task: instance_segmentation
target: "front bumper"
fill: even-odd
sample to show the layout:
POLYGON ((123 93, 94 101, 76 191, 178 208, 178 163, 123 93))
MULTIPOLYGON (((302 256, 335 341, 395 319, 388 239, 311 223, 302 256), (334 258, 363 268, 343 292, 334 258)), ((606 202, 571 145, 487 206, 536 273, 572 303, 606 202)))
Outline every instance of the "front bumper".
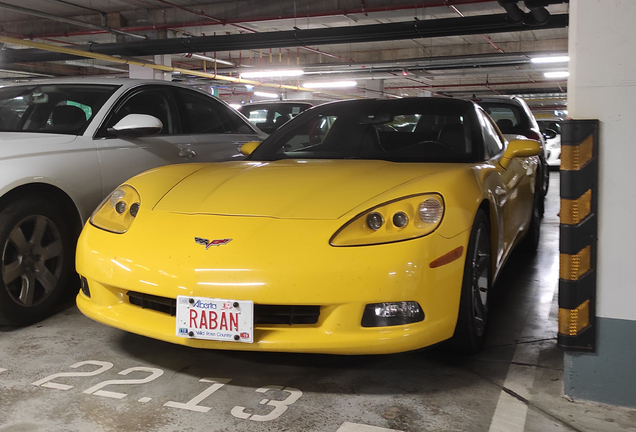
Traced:
POLYGON ((357 247, 333 247, 328 244, 329 237, 337 228, 333 221, 282 220, 248 217, 243 218, 146 212, 125 235, 111 234, 87 224, 79 240, 77 255, 77 272, 88 280, 91 297, 79 292, 77 306, 89 318, 126 331, 169 342, 193 347, 217 349, 345 354, 380 354, 407 351, 431 345, 452 337, 457 319, 465 255, 449 264, 433 269, 429 268, 429 263, 460 246, 467 247, 469 231, 448 240, 435 233, 419 239, 382 245, 357 247), (129 290, 172 299, 184 295, 252 301, 264 305, 320 305, 320 315, 316 324, 255 324, 253 343, 208 341, 176 336, 175 316, 131 304, 127 294, 129 290), (418 301, 426 315, 423 321, 407 325, 371 328, 360 326, 366 304, 394 301, 418 301), (194 241, 194 236, 216 238, 233 238, 227 245, 207 249, 194 241))

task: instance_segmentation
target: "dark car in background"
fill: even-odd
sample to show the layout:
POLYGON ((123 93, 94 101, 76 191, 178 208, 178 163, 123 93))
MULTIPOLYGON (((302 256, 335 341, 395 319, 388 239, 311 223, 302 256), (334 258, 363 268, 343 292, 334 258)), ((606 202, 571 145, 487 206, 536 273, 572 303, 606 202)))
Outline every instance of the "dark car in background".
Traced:
POLYGON ((313 100, 307 101, 303 100, 293 101, 295 100, 285 101, 274 100, 276 101, 268 101, 249 103, 242 106, 238 109, 252 124, 262 131, 268 134, 272 133, 285 123, 302 112, 314 106, 327 102, 322 100, 313 100))
POLYGON ((538 141, 543 145, 544 151, 539 157, 541 161, 540 174, 542 181, 543 194, 546 195, 549 187, 549 173, 547 159, 546 144, 538 124, 526 102, 519 97, 513 96, 494 96, 492 97, 471 99, 477 103, 490 115, 506 138, 508 140, 513 140, 520 136, 538 141))

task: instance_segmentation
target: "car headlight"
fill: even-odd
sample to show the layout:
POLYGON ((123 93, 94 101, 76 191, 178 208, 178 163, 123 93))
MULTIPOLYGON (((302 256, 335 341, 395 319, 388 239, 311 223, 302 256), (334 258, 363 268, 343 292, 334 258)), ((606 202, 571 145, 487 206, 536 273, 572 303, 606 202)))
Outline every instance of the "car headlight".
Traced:
POLYGON ((134 220, 140 208, 140 197, 138 192, 130 185, 122 185, 110 194, 96 209, 91 216, 90 223, 96 227, 111 232, 121 234, 127 232, 134 220))
POLYGON ((444 212, 444 203, 442 197, 437 194, 420 194, 402 198, 379 205, 364 212, 355 217, 336 232, 329 241, 332 246, 356 246, 382 244, 412 239, 430 234, 440 225, 444 212))

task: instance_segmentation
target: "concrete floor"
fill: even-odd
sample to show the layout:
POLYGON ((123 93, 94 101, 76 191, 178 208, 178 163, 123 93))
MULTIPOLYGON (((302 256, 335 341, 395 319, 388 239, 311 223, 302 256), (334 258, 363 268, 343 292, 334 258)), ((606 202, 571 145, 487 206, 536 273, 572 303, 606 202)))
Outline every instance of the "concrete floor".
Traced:
POLYGON ((0 328, 0 432, 45 431, 291 431, 315 432, 448 431, 486 432, 636 431, 636 410, 570 400, 562 396, 563 353, 556 347, 558 264, 558 173, 552 173, 539 254, 533 259, 516 255, 510 260, 496 287, 489 338, 486 349, 478 356, 464 357, 438 349, 387 356, 346 357, 317 355, 263 354, 196 350, 143 338, 92 322, 79 313, 74 304, 40 324, 20 329, 0 328))

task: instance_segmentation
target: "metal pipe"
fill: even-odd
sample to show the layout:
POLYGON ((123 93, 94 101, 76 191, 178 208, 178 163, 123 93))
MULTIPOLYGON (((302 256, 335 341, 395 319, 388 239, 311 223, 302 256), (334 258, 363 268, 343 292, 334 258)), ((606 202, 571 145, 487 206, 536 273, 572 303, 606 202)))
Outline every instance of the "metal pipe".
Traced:
MULTIPOLYGON (((60 53, 70 54, 75 57, 82 57, 108 61, 113 63, 124 64, 146 67, 156 70, 160 70, 164 72, 177 72, 183 74, 218 80, 264 87, 300 91, 315 92, 315 90, 299 86, 295 86, 280 84, 268 83, 214 74, 175 67, 149 63, 143 61, 126 59, 98 53, 84 51, 72 48, 52 45, 26 40, 22 40, 0 35, 0 43, 5 43, 26 46, 33 48, 60 53)), ((343 96, 340 93, 321 90, 321 93, 343 96)))
POLYGON ((83 27, 89 28, 136 38, 146 39, 144 35, 139 35, 118 30, 107 27, 84 22, 73 19, 61 17, 46 13, 4 3, 0 3, 0 8, 43 18, 83 27))
MULTIPOLYGON (((180 57, 185 58, 194 58, 206 61, 217 62, 215 63, 236 67, 236 64, 232 62, 227 61, 206 56, 192 53, 182 53, 184 54, 179 54, 180 57)), ((177 54, 172 54, 175 55, 177 54)))
POLYGON ((525 5, 529 9, 531 14, 535 21, 536 22, 532 24, 542 25, 548 22, 550 18, 550 14, 544 6, 544 5, 548 4, 544 1, 524 1, 525 5))
POLYGON ((495 86, 518 85, 541 84, 550 84, 548 83, 556 84, 555 80, 545 80, 543 81, 522 81, 508 82, 494 83, 490 82, 484 83, 473 83, 451 84, 445 85, 441 84, 437 85, 409 86, 405 86, 385 87, 385 90, 414 89, 442 88, 452 88, 475 87, 490 87, 495 86))
MULTIPOLYGON (((278 14, 274 16, 248 17, 231 20, 220 20, 213 17, 208 21, 197 21, 189 23, 178 23, 179 27, 199 27, 215 25, 231 25, 244 23, 246 21, 253 22, 257 22, 286 19, 322 18, 341 15, 344 16, 354 14, 387 12, 456 5, 487 3, 494 0, 439 0, 434 2, 430 0, 425 4, 418 2, 411 4, 383 6, 350 9, 346 9, 331 11, 323 11, 312 13, 306 13, 301 15, 287 14, 278 14)), ((168 29, 174 27, 176 23, 166 23, 141 26, 134 26, 122 28, 123 31, 137 32, 168 29)), ((105 33, 105 31, 87 31, 85 32, 73 32, 37 35, 39 37, 74 36, 82 36, 94 34, 105 33)), ((554 3, 562 3, 570 0, 548 0, 554 3)), ((322 54, 332 56, 327 53, 322 54)), ((193 11, 198 15, 197 11, 193 11)))
POLYGON ((77 8, 90 11, 96 13, 100 14, 100 15, 104 16, 107 14, 104 12, 99 10, 69 2, 70 1, 60 0, 49 0, 57 3, 66 5, 68 6, 77 8))
POLYGON ((525 17, 525 13, 521 10, 517 4, 519 0, 497 0, 500 6, 502 6, 506 11, 511 20, 516 23, 520 23, 524 21, 525 17))
MULTIPOLYGON (((193 14, 204 17, 220 24, 224 24, 222 20, 216 18, 208 15, 202 12, 198 12, 182 6, 180 6, 166 0, 154 0, 156 1, 170 6, 193 14)), ((317 49, 313 49, 305 47, 300 47, 312 52, 317 53, 342 60, 348 60, 341 57, 324 52, 317 49)), ((235 23, 231 23, 230 25, 248 32, 251 33, 260 33, 255 30, 235 23)))
MULTIPOLYGON (((504 54, 505 52, 493 42, 491 38, 485 34, 482 34, 482 37, 494 48, 501 53, 504 54)), ((459 16, 464 17, 466 16, 453 5, 449 5, 449 7, 455 11, 459 16)))
MULTIPOLYGON (((461 18, 450 18, 431 20, 357 26, 283 31, 254 34, 247 34, 195 37, 109 44, 95 44, 82 47, 83 51, 112 55, 135 56, 170 54, 193 52, 209 52, 307 46, 312 45, 337 44, 426 38, 476 34, 534 30, 538 27, 530 28, 521 24, 511 23, 505 14, 484 15, 461 18)), ((57 61, 73 59, 72 55, 42 53, 35 50, 3 50, 3 62, 30 61, 57 61)), ((551 19, 543 28, 562 28, 568 25, 568 14, 553 15, 551 19)))

